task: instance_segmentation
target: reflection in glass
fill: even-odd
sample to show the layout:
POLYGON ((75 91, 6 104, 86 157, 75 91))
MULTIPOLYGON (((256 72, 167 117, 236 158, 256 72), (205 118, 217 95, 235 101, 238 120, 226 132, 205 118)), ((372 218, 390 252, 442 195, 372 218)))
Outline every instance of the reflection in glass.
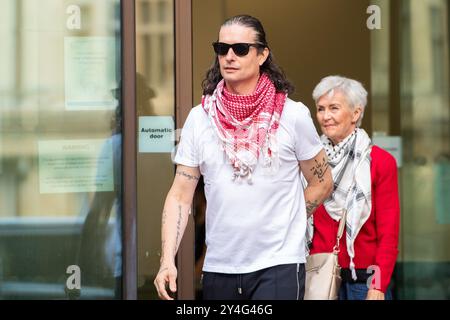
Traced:
POLYGON ((103 175, 105 171, 111 173, 114 180, 114 186, 112 190, 95 192, 86 215, 81 232, 81 239, 78 258, 80 268, 84 271, 83 276, 83 284, 88 286, 114 289, 114 298, 120 299, 122 290, 122 200, 122 180, 121 176, 122 138, 122 132, 121 109, 117 106, 115 114, 111 123, 111 137, 105 140, 100 150, 98 170, 103 175), (112 168, 105 168, 104 164, 99 163, 105 158, 112 157, 112 168))
POLYGON ((412 299, 450 299, 450 230, 449 207, 450 147, 449 60, 449 3, 445 0, 402 1, 401 46, 401 131, 404 149, 404 164, 401 177, 402 191, 402 235, 403 249, 401 253, 402 262, 399 269, 399 298, 412 299))
POLYGON ((399 171, 401 199, 401 218, 400 251, 394 279, 394 292, 397 299, 450 299, 450 201, 450 160, 449 41, 449 3, 445 0, 402 1, 397 3, 399 12, 390 12, 393 2, 385 0, 376 0, 374 3, 380 6, 384 16, 383 29, 371 34, 372 40, 372 80, 373 126, 376 133, 392 135, 392 130, 400 132, 403 146, 403 164, 399 171), (400 78, 400 92, 389 92, 389 78, 400 78), (396 61, 389 61, 390 53, 398 54, 400 65, 395 65, 396 61), (399 42, 391 49, 389 37, 399 38, 399 42), (391 21, 399 24, 389 26, 389 15, 396 15, 391 21), (395 94, 400 96, 400 106, 395 105, 395 94), (389 128, 390 123, 397 123, 399 127, 389 128), (393 34, 398 27, 399 35, 393 34))
POLYGON ((0 68, 2 75, 0 82, 0 299, 110 299, 120 297, 121 255, 121 140, 119 127, 111 128, 111 121, 117 124, 121 114, 120 91, 120 0, 75 1, 59 0, 1 0, 0 5, 0 35, 4 44, 0 53, 0 68))

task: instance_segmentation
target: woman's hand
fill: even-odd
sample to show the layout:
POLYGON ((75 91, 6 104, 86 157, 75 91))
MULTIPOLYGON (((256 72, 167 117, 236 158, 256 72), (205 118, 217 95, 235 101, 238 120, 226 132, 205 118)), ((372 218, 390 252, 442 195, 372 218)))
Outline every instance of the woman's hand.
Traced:
POLYGON ((379 290, 373 289, 369 289, 367 295, 366 300, 385 300, 385 296, 383 292, 379 290))

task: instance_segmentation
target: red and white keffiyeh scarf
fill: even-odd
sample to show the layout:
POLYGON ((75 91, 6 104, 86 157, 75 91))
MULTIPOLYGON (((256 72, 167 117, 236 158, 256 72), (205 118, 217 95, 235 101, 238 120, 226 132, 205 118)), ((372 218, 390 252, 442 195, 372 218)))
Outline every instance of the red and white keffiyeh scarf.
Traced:
POLYGON ((252 183, 251 177, 262 151, 265 168, 273 168, 278 159, 278 150, 275 137, 287 94, 283 92, 277 93, 274 85, 266 74, 262 74, 254 92, 249 95, 238 95, 230 93, 226 88, 224 80, 220 81, 212 95, 203 96, 202 105, 210 120, 234 169, 233 179, 247 178, 248 183, 252 183))

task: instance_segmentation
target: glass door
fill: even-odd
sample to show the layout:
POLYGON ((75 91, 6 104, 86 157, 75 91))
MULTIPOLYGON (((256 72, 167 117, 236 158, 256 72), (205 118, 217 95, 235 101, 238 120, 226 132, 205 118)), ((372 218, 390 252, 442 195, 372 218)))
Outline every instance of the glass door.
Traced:
POLYGON ((449 3, 445 0, 433 0, 413 1, 402 1, 401 10, 400 40, 401 70, 400 76, 401 112, 401 133, 403 140, 404 163, 401 176, 402 216, 402 239, 401 263, 399 267, 399 285, 398 292, 399 298, 412 299, 450 299, 450 147, 449 60, 449 3))
POLYGON ((174 35, 174 0, 137 0, 135 9, 136 19, 136 122, 138 127, 137 134, 137 270, 137 299, 158 299, 157 293, 153 283, 160 266, 161 238, 161 220, 164 202, 173 180, 175 168, 171 158, 175 142, 175 66, 174 35))
POLYGON ((0 33, 3 44, 0 53, 0 152, 0 299, 112 299, 121 297, 122 257, 122 172, 121 73, 120 0, 1 0, 0 5, 0 33))

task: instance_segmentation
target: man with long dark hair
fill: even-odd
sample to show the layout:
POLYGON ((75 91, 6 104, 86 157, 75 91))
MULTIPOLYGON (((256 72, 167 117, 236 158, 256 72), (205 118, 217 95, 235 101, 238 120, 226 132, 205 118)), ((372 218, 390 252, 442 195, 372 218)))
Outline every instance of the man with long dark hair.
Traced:
POLYGON ((174 260, 189 216, 194 191, 200 176, 204 178, 206 202, 206 255, 203 268, 203 298, 208 299, 302 299, 304 290, 305 236, 306 218, 332 191, 332 182, 327 160, 307 107, 288 98, 294 89, 274 60, 268 45, 263 27, 258 19, 245 15, 229 18, 221 27, 217 42, 212 43, 216 58, 203 83, 202 104, 192 109, 185 123, 175 159, 177 166, 175 179, 166 199, 162 220, 162 245, 161 266, 154 283, 161 299, 171 299, 167 291, 176 292, 177 271, 174 260), (309 186, 303 191, 299 173, 299 168, 307 181, 309 186))

